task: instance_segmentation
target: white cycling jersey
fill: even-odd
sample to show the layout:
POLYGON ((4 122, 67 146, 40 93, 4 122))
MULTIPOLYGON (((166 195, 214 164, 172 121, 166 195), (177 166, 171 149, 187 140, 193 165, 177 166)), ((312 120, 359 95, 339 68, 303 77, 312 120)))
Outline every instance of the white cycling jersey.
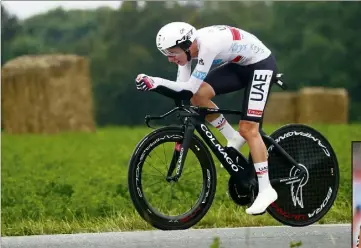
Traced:
POLYGON ((197 59, 198 62, 191 75, 191 67, 192 61, 189 61, 185 66, 178 66, 178 70, 176 82, 157 77, 152 77, 152 78, 156 85, 162 85, 176 91, 189 90, 194 94, 196 93, 209 71, 212 65, 218 65, 222 63, 236 63, 242 66, 253 64, 263 60, 270 56, 271 52, 257 37, 250 33, 241 29, 223 25, 214 25, 216 26, 205 27, 197 31, 198 57, 192 59, 197 59))

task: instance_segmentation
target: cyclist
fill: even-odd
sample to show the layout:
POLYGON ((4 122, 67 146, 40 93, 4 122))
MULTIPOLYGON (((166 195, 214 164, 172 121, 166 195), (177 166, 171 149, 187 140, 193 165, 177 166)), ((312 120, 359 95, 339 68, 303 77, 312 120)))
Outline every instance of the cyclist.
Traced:
POLYGON ((167 57, 169 61, 178 65, 178 70, 176 82, 161 78, 140 74, 136 78, 136 85, 138 90, 146 91, 154 89, 159 86, 163 86, 178 92, 183 90, 192 92, 191 105, 213 108, 218 108, 211 100, 214 96, 245 89, 243 104, 243 115, 239 123, 239 132, 233 129, 222 114, 216 114, 208 115, 206 119, 209 123, 219 130, 227 140, 227 146, 239 150, 247 142, 249 146, 259 183, 259 193, 254 202, 245 212, 254 215, 265 213, 267 207, 278 198, 277 192, 271 186, 268 173, 267 149, 259 133, 259 124, 263 117, 263 112, 269 95, 270 87, 276 77, 276 64, 275 59, 270 50, 254 35, 241 29, 223 25, 216 25, 202 28, 198 30, 190 24, 182 22, 172 22, 162 27, 156 36, 156 44, 159 50, 167 57), (194 59, 198 61, 191 75, 191 64, 194 59), (212 65, 217 66, 210 71, 212 65))

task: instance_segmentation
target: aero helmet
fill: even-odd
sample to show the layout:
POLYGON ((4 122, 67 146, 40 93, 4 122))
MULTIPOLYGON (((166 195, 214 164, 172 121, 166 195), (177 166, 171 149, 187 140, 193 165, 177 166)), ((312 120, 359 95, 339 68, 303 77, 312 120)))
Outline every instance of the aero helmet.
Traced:
POLYGON ((196 35, 196 31, 197 31, 195 27, 187 23, 183 22, 174 22, 167 24, 160 29, 156 37, 156 44, 158 49, 166 56, 173 55, 168 49, 170 48, 179 47, 187 53, 188 61, 191 59, 190 54, 188 50, 192 43, 195 39, 196 35))

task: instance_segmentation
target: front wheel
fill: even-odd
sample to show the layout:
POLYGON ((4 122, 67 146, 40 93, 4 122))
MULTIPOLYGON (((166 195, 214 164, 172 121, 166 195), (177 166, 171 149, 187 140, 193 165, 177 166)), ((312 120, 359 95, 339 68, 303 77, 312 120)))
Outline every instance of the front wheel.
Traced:
MULTIPOLYGON (((320 220, 331 208, 336 198, 339 185, 339 170, 337 158, 332 147, 325 137, 318 131, 308 126, 300 124, 290 124, 282 127, 270 135, 291 157, 307 171, 306 175, 299 180, 289 180, 273 186, 278 193, 278 198, 267 210, 272 217, 284 224, 292 226, 306 226, 314 223, 320 220)), ((267 146, 269 156, 268 160, 269 166, 269 174, 270 180, 278 178, 293 177, 298 174, 298 169, 290 164, 277 150, 273 145, 269 144, 267 146)))
POLYGON ((183 137, 183 133, 180 127, 166 127, 157 130, 145 137, 137 146, 129 164, 128 177, 128 182, 129 192, 133 203, 137 211, 143 219, 157 229, 166 230, 175 230, 188 229, 200 221, 209 209, 214 199, 216 188, 216 172, 213 160, 208 150, 202 141, 194 134, 186 157, 181 177, 177 182, 167 182, 166 177, 172 157, 177 155, 177 148, 182 143, 183 137))

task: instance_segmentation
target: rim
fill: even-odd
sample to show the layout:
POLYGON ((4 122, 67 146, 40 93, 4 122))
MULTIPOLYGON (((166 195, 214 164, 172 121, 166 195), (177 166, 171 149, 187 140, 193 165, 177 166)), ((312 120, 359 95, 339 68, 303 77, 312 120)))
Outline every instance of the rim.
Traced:
MULTIPOLYGON (((191 202, 191 207, 184 208, 176 214, 173 214, 178 210, 174 210, 174 206, 180 207, 180 204, 173 204, 169 207, 160 206, 168 192, 157 192, 156 194, 147 192, 147 185, 144 183, 146 179, 152 178, 144 173, 146 166, 150 164, 147 160, 154 150, 167 144, 172 149, 167 149, 168 153, 164 150, 163 154, 166 154, 167 159, 166 163, 168 166, 171 159, 172 153, 168 152, 174 150, 174 145, 176 140, 172 139, 171 140, 167 139, 159 143, 147 152, 144 160, 141 164, 139 173, 140 175, 140 180, 139 187, 143 195, 143 199, 142 200, 145 208, 147 208, 152 212, 157 215, 158 218, 171 219, 179 219, 195 211, 199 206, 201 201, 206 193, 206 184, 207 176, 205 170, 202 166, 196 153, 194 153, 194 145, 193 143, 189 149, 180 181, 172 185, 165 180, 165 175, 170 167, 162 165, 163 169, 163 180, 165 184, 176 187, 182 184, 178 189, 186 189, 187 193, 191 192, 193 197, 189 197, 184 191, 176 196, 180 199, 184 202, 190 198, 191 202), (194 181, 199 182, 200 187, 197 187, 196 193, 193 191, 195 187, 194 181), (196 161, 197 165, 189 162, 191 156, 194 157, 192 162, 196 161), (198 171, 200 173, 194 173, 194 171, 198 171), (190 180, 187 178, 192 177, 190 180), (199 178, 201 175, 202 179, 199 178)), ((150 142, 154 142, 153 138, 150 142)))

